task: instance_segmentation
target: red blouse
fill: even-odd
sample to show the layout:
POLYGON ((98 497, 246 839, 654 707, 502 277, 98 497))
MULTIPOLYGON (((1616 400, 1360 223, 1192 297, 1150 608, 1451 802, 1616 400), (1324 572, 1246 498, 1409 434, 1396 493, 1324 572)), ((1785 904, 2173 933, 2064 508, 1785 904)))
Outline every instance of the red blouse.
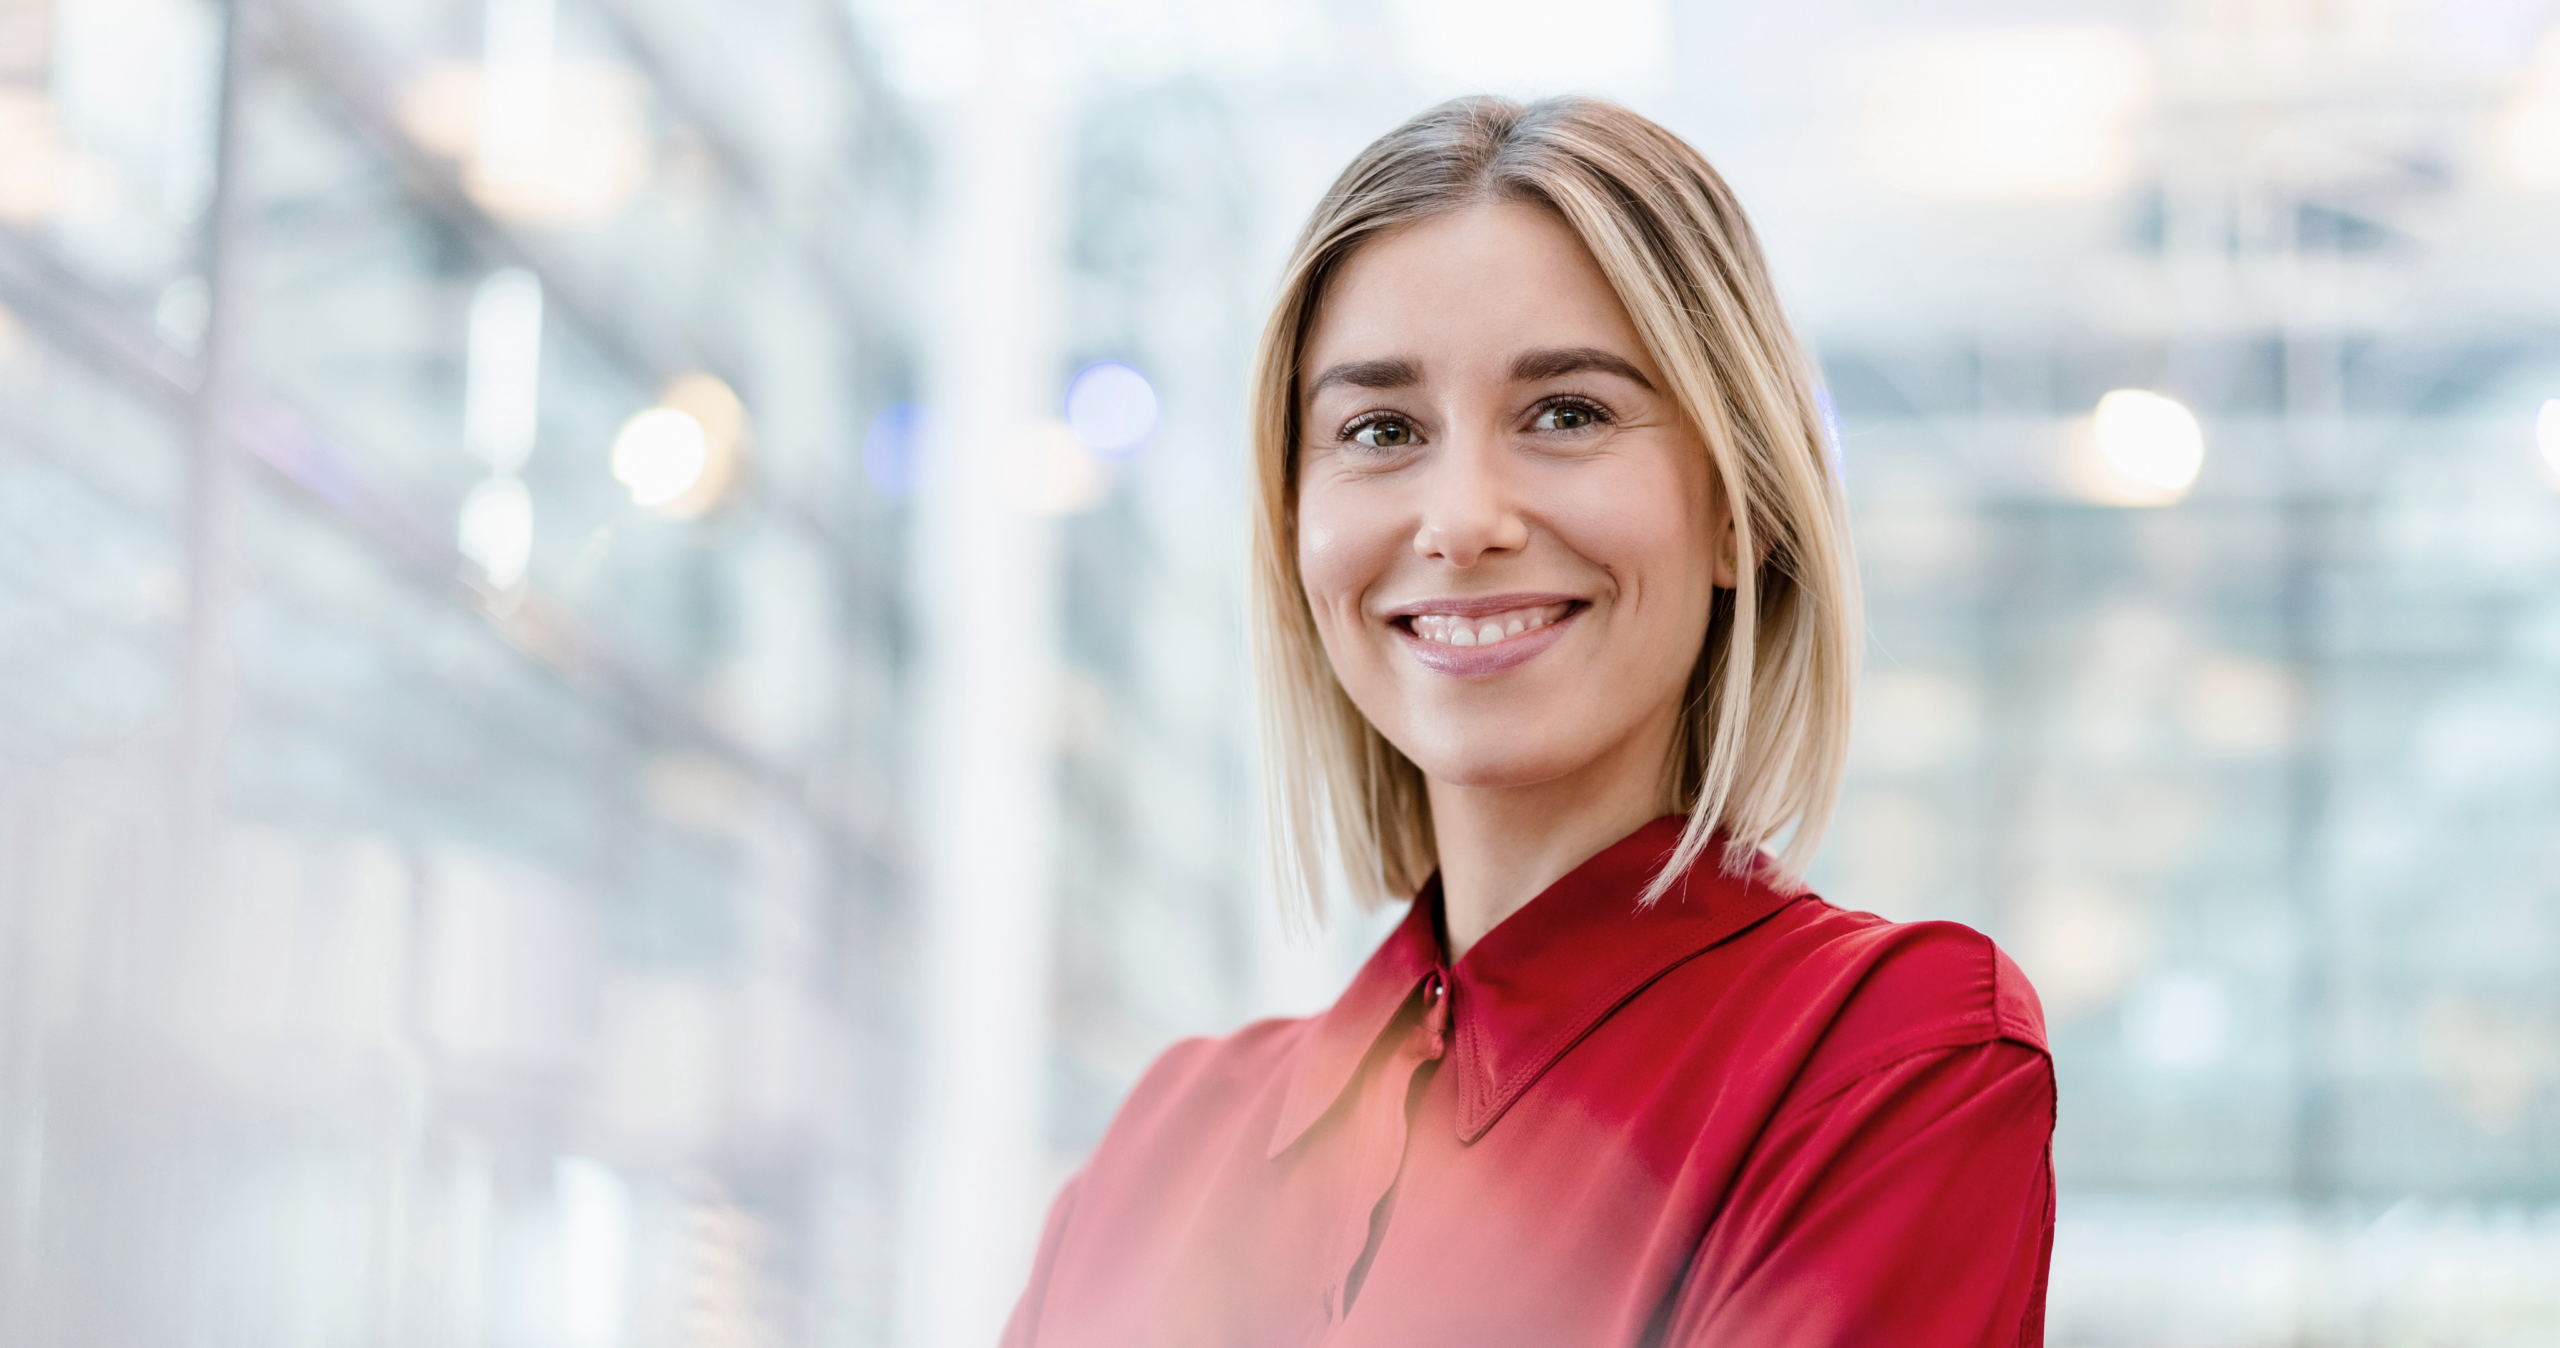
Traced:
POLYGON ((2017 968, 1981 934, 1949 923, 1899 924, 1699 868, 1650 910, 1633 901, 1677 840, 1681 820, 1665 817, 1600 853, 1497 926, 1454 965, 1443 959, 1435 883, 1326 1013, 1176 1045, 1152 1067, 1051 1212, 1034 1272, 1003 1341, 1014 1348, 1246 1345, 1894 1345, 2039 1345, 2053 1221, 2050 1143, 2056 1097, 2037 998, 2017 968))

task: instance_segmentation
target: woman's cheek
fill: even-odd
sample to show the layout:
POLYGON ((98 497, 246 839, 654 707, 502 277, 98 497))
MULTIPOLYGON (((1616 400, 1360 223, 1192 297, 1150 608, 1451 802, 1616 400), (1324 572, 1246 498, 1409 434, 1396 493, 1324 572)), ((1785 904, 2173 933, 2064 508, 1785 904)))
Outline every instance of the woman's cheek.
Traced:
POLYGON ((1570 491, 1550 494, 1544 517, 1567 549, 1611 576, 1627 629, 1619 657, 1649 667, 1673 651, 1703 642, 1709 570, 1708 529, 1699 519, 1702 487, 1663 455, 1628 463, 1625 471, 1586 475, 1570 491))
POLYGON ((1321 627, 1331 627, 1337 619, 1357 624, 1361 599, 1382 577, 1377 548, 1356 517, 1347 517, 1341 497, 1315 487, 1302 493, 1299 520, 1298 562, 1302 582, 1321 627))
POLYGON ((1676 494, 1676 485, 1657 481, 1646 475, 1621 474, 1603 478, 1599 475, 1575 484, 1576 491, 1549 495, 1541 512, 1545 524, 1570 553, 1628 583, 1647 590, 1660 581, 1659 574, 1680 565, 1689 549, 1685 517, 1676 494))
POLYGON ((1311 606, 1321 623, 1328 620, 1340 579, 1335 575, 1338 535, 1334 528, 1307 518, 1303 509, 1299 528, 1298 569, 1311 606))

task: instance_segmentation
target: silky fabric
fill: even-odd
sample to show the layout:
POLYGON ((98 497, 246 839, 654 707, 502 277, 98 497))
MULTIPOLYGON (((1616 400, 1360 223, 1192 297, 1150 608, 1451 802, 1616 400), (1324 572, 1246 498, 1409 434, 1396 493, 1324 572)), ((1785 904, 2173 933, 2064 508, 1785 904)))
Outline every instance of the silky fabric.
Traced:
POLYGON ((1700 864, 1653 907, 1637 901, 1678 840, 1682 820, 1667 816, 1600 853, 1491 930, 1458 962, 1445 960, 1437 885, 1428 887, 1331 1009, 1310 1019, 1268 1021, 1173 1047, 1142 1078, 1085 1168, 1059 1195, 1004 1341, 1011 1348, 1114 1348, 1312 1345, 1734 1345, 1739 1347, 2039 1345, 2053 1220, 2050 1144, 2056 1097, 2039 1004, 2022 974, 1986 937, 1954 923, 1898 924, 1700 864))

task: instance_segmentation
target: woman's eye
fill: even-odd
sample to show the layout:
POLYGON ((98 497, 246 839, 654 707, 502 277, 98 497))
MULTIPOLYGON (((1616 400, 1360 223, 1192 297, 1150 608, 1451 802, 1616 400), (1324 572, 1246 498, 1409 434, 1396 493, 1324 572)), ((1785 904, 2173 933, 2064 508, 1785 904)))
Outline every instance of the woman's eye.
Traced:
POLYGON ((1399 448, 1409 446, 1414 440, 1412 428, 1406 423, 1390 419, 1373 422, 1355 429, 1350 437, 1356 442, 1375 448, 1399 448))
POLYGON ((1597 410, 1589 406, 1576 404, 1562 404, 1549 407, 1539 413, 1533 424, 1534 429, 1545 431, 1576 431, 1597 424, 1600 420, 1597 410))

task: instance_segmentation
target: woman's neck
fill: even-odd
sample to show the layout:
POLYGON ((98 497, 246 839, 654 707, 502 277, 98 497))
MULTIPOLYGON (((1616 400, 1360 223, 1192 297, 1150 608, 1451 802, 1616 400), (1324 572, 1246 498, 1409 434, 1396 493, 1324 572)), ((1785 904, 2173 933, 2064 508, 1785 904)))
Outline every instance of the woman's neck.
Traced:
POLYGON ((1426 780, 1437 850, 1450 960, 1460 959, 1487 932, 1585 861, 1661 814, 1660 773, 1669 748, 1671 723, 1665 718, 1581 769, 1548 781, 1512 787, 1467 787, 1426 780))

